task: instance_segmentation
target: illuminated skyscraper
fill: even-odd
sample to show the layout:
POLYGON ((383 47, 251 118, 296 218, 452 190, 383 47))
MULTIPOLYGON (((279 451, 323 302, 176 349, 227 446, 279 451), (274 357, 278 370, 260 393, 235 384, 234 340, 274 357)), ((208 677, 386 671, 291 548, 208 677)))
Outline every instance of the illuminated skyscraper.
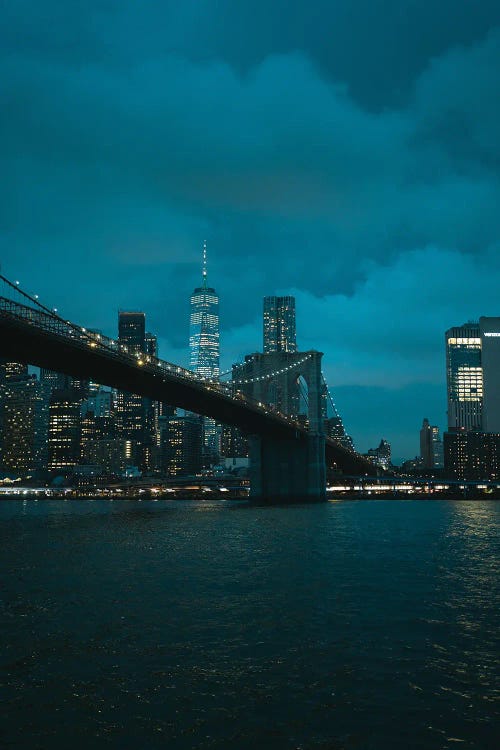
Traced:
POLYGON ((49 388, 39 381, 35 375, 22 374, 6 380, 0 387, 1 394, 0 405, 0 420, 2 424, 0 443, 0 461, 3 471, 25 477, 36 471, 46 469, 47 463, 47 439, 49 404, 49 388))
MULTIPOLYGON (((126 452, 126 460, 128 464, 144 468, 144 454, 146 407, 145 399, 139 395, 118 390, 116 403, 117 424, 120 437, 125 438, 126 452)), ((145 324, 145 314, 141 312, 134 312, 120 311, 118 319, 118 338, 120 346, 125 348, 129 354, 138 355, 145 352, 146 343, 145 324)))
POLYGON ((446 332, 448 402, 448 431, 444 436, 445 470, 457 478, 497 479, 500 475, 500 317, 481 317, 478 323, 468 323, 446 332))
POLYGON ((500 317, 480 317, 479 324, 481 339, 481 351, 483 374, 484 395, 483 406, 483 431, 490 433, 500 433, 500 317))
POLYGON ((60 390, 54 390, 50 399, 48 441, 48 471, 60 470, 68 473, 80 462, 81 416, 81 405, 72 388, 60 390))
POLYGON ((206 243, 203 244, 202 286, 195 288, 191 295, 190 302, 190 327, 189 334, 190 368, 202 377, 210 379, 219 379, 219 298, 214 288, 207 285, 207 264, 206 243))
MULTIPOLYGON (((206 242, 203 247, 202 286, 194 288, 190 300, 190 327, 189 332, 190 368, 204 378, 217 380, 220 372, 219 359, 219 298, 214 288, 207 285, 207 261, 206 242)), ((203 424, 204 461, 206 466, 217 462, 220 452, 220 438, 221 428, 213 419, 205 418, 203 424)))
POLYGON ((295 298, 291 296, 278 297, 274 296, 264 297, 263 308, 263 343, 264 353, 281 352, 290 352, 294 353, 297 351, 296 334, 295 298))
POLYGON ((451 328, 445 333, 446 343, 447 387, 448 405, 448 429, 451 432, 455 431, 482 430, 483 382, 483 374, 481 354, 481 342, 480 331, 478 323, 470 322, 460 326, 451 328))
POLYGON ((439 428, 436 426, 430 425, 429 420, 425 417, 420 432, 420 456, 422 460, 422 465, 424 469, 442 468, 443 464, 443 444, 440 437, 439 428))

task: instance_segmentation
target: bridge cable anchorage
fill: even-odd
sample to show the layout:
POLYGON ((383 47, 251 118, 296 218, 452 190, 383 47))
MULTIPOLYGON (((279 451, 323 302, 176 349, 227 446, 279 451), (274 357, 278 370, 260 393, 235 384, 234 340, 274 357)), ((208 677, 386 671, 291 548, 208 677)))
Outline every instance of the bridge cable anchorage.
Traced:
POLYGON ((31 303, 34 307, 19 302, 7 297, 0 297, 0 313, 4 312, 11 317, 27 320, 52 333, 71 339, 74 344, 78 342, 107 353, 114 358, 126 358, 131 362, 155 375, 165 376, 167 374, 205 387, 210 390, 217 390, 223 396, 233 401, 244 401, 255 409, 287 422, 294 421, 290 417, 267 405, 239 392, 237 396, 231 392, 234 382, 222 383, 205 378, 192 371, 145 353, 133 353, 128 351, 127 347, 104 335, 77 325, 59 315, 56 309, 51 309, 41 303, 36 295, 31 295, 20 288, 19 282, 14 283, 0 273, 0 279, 11 289, 25 301, 31 303), (37 315, 35 319, 33 313, 37 315))

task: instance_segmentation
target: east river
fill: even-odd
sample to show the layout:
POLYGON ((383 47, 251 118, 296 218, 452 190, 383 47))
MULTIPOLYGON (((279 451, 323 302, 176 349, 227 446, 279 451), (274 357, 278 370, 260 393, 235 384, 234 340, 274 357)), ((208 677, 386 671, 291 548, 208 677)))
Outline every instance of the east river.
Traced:
POLYGON ((311 506, 251 507, 244 503, 193 501, 56 501, 4 501, 0 503, 1 655, 0 747, 58 750, 85 748, 154 749, 391 750, 454 748, 496 749, 499 729, 499 559, 500 503, 489 501, 343 501, 311 506))

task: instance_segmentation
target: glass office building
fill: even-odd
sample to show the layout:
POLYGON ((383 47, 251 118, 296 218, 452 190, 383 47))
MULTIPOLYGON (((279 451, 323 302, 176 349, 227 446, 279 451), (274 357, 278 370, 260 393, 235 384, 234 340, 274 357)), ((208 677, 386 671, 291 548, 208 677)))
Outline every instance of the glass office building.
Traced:
MULTIPOLYGON (((189 334, 190 368, 200 376, 207 379, 218 380, 220 373, 219 310, 219 298, 214 288, 209 286, 207 282, 207 258, 206 243, 203 245, 202 285, 194 289, 190 298, 190 319, 189 334)), ((220 443, 221 427, 215 420, 208 418, 203 418, 204 463, 206 467, 218 461, 220 453, 220 443)))
POLYGON ((219 358, 219 298, 214 288, 207 285, 207 267, 206 244, 204 244, 203 253, 202 285, 193 290, 190 300, 190 323, 189 334, 190 368, 199 375, 208 379, 218 379, 220 371, 219 358))
POLYGON ((296 335, 295 297, 291 296, 285 296, 281 297, 273 296, 268 296, 264 298, 263 307, 263 347, 264 353, 281 352, 293 352, 297 352, 296 335))
POLYGON ((479 323, 470 322, 460 326, 451 328, 445 333, 446 343, 447 387, 448 405, 448 431, 466 430, 482 430, 483 389, 483 373, 481 353, 481 341, 479 323))

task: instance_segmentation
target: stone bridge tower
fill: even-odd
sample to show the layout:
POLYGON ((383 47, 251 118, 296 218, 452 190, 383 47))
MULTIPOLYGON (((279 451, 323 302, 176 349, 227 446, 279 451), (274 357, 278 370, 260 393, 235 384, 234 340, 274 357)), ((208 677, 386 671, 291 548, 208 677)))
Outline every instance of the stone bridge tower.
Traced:
POLYGON ((274 352, 249 356, 244 364, 233 371, 233 385, 253 400, 268 404, 276 410, 297 417, 300 396, 299 378, 303 377, 308 389, 308 416, 309 433, 306 437, 299 430, 292 439, 283 439, 249 436, 250 457, 251 499, 265 502, 325 500, 326 492, 323 386, 321 367, 322 353, 316 351, 304 352, 274 352))

